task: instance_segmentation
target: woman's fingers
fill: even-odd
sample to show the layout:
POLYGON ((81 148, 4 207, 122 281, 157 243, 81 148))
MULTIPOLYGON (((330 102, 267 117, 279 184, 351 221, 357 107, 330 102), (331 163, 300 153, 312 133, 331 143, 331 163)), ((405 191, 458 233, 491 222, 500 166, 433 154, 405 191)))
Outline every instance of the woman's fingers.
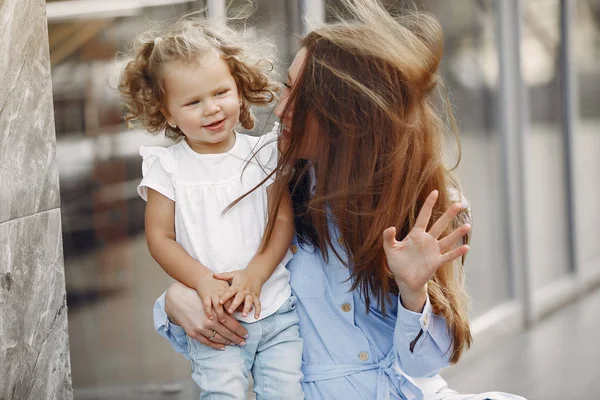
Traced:
MULTIPOLYGON (((202 344, 215 349, 224 349, 223 344, 230 343, 240 345, 245 345, 245 335, 247 335, 247 330, 234 318, 225 313, 223 324, 216 319, 210 320, 207 317, 208 312, 215 315, 215 310, 205 310, 205 298, 200 298, 197 291, 178 282, 174 282, 168 290, 165 299, 165 310, 171 321, 181 326, 190 337, 202 344), (212 336, 214 330, 217 334, 212 339, 220 342, 212 342, 207 339, 212 336)), ((212 303, 209 296, 208 302, 212 303)))
POLYGON ((395 237, 396 235, 396 229, 395 227, 391 227, 384 230, 383 235, 383 244, 384 250, 391 249, 396 243, 397 242, 395 237))
POLYGON ((216 321, 207 323, 201 327, 196 327, 189 335, 196 340, 213 348, 221 348, 225 345, 245 345, 245 336, 247 332, 241 325, 239 322, 229 315, 225 314, 224 322, 223 323, 216 321))
MULTIPOLYGON (((212 340, 212 342, 223 345, 230 345, 233 343, 222 336, 222 335, 217 332, 216 332, 212 340)), ((210 338, 210 337, 212 334, 211 332, 211 335, 207 336, 210 338)))
POLYGON ((440 247, 440 252, 444 253, 451 249, 455 244, 471 230, 471 226, 468 224, 464 224, 442 239, 438 242, 440 247))
POLYGON ((218 322, 210 322, 205 325, 196 327, 190 330, 186 331, 190 337, 204 345, 208 346, 215 349, 224 350, 224 346, 230 342, 216 331, 218 330, 226 329, 223 325, 218 322))
POLYGON ((229 315, 225 316, 225 322, 217 330, 218 333, 222 335, 225 339, 229 340, 239 345, 245 344, 245 339, 247 338, 248 332, 236 319, 229 315))
POLYGON ((440 266, 452 261, 459 257, 460 257, 467 253, 469 249, 469 245, 463 245, 451 251, 442 254, 440 262, 440 266))
POLYGON ((451 205, 451 206, 432 226, 428 233, 435 238, 439 238, 441 234, 445 231, 448 226, 460 211, 461 207, 460 203, 455 203, 451 205))
POLYGON ((193 339, 204 345, 212 348, 218 350, 225 350, 225 348, 224 344, 216 343, 212 341, 208 340, 208 338, 202 334, 198 333, 197 335, 192 336, 193 339))
POLYGON ((226 339, 220 334, 216 331, 216 329, 211 330, 207 328, 207 330, 201 335, 204 337, 209 341, 222 346, 223 345, 227 345, 231 342, 230 341, 226 339))
POLYGON ((427 226, 431 217, 432 211, 438 197, 438 191, 434 190, 429 194, 424 203, 417 217, 414 228, 425 230, 427 229, 427 226))

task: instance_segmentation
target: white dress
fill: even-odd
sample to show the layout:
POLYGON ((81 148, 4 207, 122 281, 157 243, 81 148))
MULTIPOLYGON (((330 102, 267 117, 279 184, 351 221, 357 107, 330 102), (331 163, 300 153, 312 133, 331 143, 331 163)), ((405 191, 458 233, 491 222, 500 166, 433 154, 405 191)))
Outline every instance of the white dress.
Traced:
MULTIPOLYGON (((214 272, 223 272, 244 269, 256 253, 260 245, 266 224, 268 207, 266 187, 274 181, 274 176, 224 214, 224 209, 235 200, 258 185, 277 165, 278 150, 276 130, 261 137, 254 137, 237 133, 235 144, 228 152, 219 154, 199 154, 193 151, 184 140, 170 147, 140 147, 140 154, 143 158, 142 170, 143 178, 138 187, 138 194, 146 201, 149 187, 175 202, 175 223, 176 241, 195 259, 214 272)), ((292 256, 290 250, 264 285, 261 292, 261 319, 273 314, 290 296, 289 273, 285 266, 292 256)), ((246 322, 256 321, 252 312, 246 318, 236 313, 236 319, 246 322)))

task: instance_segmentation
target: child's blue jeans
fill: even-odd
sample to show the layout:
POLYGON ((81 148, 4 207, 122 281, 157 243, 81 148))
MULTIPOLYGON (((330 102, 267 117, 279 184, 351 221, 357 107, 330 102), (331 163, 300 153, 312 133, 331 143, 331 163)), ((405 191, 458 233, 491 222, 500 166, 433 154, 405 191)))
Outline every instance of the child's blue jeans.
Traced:
POLYGON ((226 346, 226 350, 217 350, 203 345, 188 336, 188 350, 192 365, 192 377, 201 389, 200 400, 245 399, 248 391, 248 374, 252 372, 257 400, 282 399, 305 399, 301 386, 302 374, 301 370, 302 340, 299 335, 298 318, 296 311, 296 297, 292 295, 274 314, 253 323, 240 322, 247 330, 249 335, 246 346, 226 346))

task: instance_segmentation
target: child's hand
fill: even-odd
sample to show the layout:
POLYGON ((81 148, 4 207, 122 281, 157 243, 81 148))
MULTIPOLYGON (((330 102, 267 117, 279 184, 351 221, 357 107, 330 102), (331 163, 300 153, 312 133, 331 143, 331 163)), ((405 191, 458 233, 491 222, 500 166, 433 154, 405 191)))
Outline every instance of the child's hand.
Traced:
POLYGON ((229 288, 228 283, 222 280, 216 279, 212 276, 205 276, 197 286, 196 290, 202 300, 207 316, 211 321, 214 317, 212 310, 213 306, 219 321, 223 322, 226 314, 220 301, 221 297, 226 293, 229 288))
POLYGON ((262 283, 257 277, 253 275, 246 269, 218 274, 213 274, 214 278, 224 281, 230 281, 231 284, 220 299, 220 305, 225 304, 230 298, 234 297, 227 311, 231 314, 243 303, 245 303, 241 314, 246 317, 254 304, 254 317, 259 318, 261 309, 260 296, 262 287, 262 283))

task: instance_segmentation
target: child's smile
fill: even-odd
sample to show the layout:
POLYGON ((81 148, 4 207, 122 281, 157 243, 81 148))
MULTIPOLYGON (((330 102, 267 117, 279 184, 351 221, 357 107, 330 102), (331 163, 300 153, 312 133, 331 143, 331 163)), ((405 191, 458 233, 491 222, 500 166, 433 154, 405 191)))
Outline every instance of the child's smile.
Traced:
POLYGON ((170 124, 176 124, 185 136, 188 143, 193 150, 199 153, 222 153, 228 151, 235 141, 233 129, 239 121, 240 109, 240 100, 236 84, 226 62, 215 52, 202 57, 197 62, 187 63, 175 62, 168 65, 164 74, 164 79, 166 94, 166 107, 163 111, 170 124))

